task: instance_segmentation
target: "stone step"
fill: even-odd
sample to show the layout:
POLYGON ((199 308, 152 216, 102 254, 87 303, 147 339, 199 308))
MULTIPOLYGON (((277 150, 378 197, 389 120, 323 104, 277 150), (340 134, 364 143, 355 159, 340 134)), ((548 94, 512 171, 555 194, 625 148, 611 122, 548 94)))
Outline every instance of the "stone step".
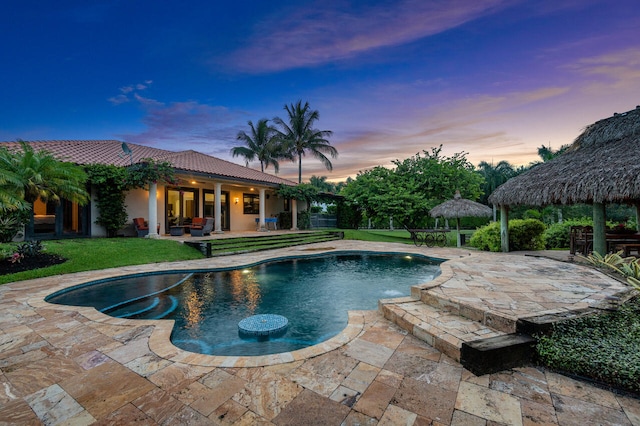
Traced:
POLYGON ((475 375, 483 375, 530 363, 534 352, 535 339, 525 334, 507 332, 493 328, 480 321, 461 316, 460 312, 466 312, 465 306, 453 306, 447 303, 442 303, 438 306, 428 305, 412 296, 403 298, 379 300, 379 309, 385 317, 413 335, 460 363, 475 375))
POLYGON ((473 304, 463 300, 453 299, 445 296, 445 294, 437 291, 437 288, 433 288, 426 286, 413 286, 411 292, 411 297, 418 299, 425 304, 471 320, 476 321, 490 328, 501 331, 504 333, 515 333, 517 330, 517 323, 518 319, 509 317, 502 313, 496 312, 478 304, 473 304))
POLYGON ((379 309, 386 318, 420 339, 457 361, 461 361, 461 350, 463 342, 468 342, 505 335, 505 333, 468 318, 462 316, 445 308, 428 305, 412 297, 379 300, 379 309))

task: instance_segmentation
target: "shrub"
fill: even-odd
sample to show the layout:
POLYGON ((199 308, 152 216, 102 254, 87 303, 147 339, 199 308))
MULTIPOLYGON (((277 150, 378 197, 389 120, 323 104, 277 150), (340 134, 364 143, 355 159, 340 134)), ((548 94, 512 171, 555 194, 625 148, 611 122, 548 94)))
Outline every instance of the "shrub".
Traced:
POLYGON ((278 225, 279 229, 291 229, 292 225, 292 215, 290 211, 283 211, 278 214, 278 225))
POLYGON ((0 242, 4 243, 12 241, 14 236, 22 227, 22 225, 17 217, 9 216, 0 217, 0 242))
POLYGON ((337 227, 341 229, 357 229, 359 225, 362 220, 362 212, 355 206, 348 204, 343 201, 339 201, 337 206, 337 227))
POLYGON ((510 250, 516 251, 521 250, 542 250, 545 248, 544 237, 544 233, 546 226, 540 220, 534 219, 526 219, 522 220, 514 220, 509 222, 509 244, 510 250))
POLYGON ((628 302, 614 312, 564 321, 555 325, 551 334, 540 338, 536 348, 540 362, 553 369, 591 378, 621 388, 634 392, 640 391, 640 298, 628 302))
POLYGON ((500 225, 497 221, 485 226, 477 229, 472 236, 469 242, 470 245, 479 249, 487 251, 497 252, 501 250, 500 225))
POLYGON ((550 249, 555 248, 569 248, 570 230, 571 226, 592 226, 592 219, 586 218, 566 220, 561 223, 554 223, 547 228, 544 233, 546 247, 550 249))
POLYGON ((18 244, 16 251, 18 253, 24 257, 31 257, 39 255, 44 249, 44 248, 40 240, 35 240, 33 241, 29 241, 18 244))
MULTIPOLYGON (((540 250, 544 249, 544 235, 545 225, 541 221, 534 219, 514 219, 509 222, 509 248, 514 251, 523 250, 540 250)), ((478 229, 471 238, 470 245, 479 249, 497 252, 501 250, 500 225, 497 221, 478 229)))

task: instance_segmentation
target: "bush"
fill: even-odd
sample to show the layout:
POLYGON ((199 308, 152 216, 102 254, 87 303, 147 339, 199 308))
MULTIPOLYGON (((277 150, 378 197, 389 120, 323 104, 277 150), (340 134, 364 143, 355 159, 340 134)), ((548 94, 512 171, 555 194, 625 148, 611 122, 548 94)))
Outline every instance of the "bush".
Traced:
POLYGON ((35 240, 33 241, 29 241, 18 244, 16 251, 24 257, 31 257, 39 255, 44 249, 44 248, 40 240, 35 240))
POLYGON ((341 229, 357 229, 362 219, 362 212, 356 207, 346 203, 343 201, 339 201, 336 207, 337 221, 337 227, 341 229))
POLYGON ((544 233, 546 247, 550 249, 557 248, 569 248, 570 232, 571 226, 592 226, 592 219, 586 218, 566 220, 561 223, 554 223, 547 228, 544 233))
MULTIPOLYGON (((545 225, 541 221, 534 219, 514 219, 509 222, 509 249, 513 251, 524 250, 540 250, 544 249, 544 235, 545 225)), ((470 240, 470 245, 483 250, 497 252, 501 250, 500 225, 497 221, 478 229, 473 235, 470 240)))
POLYGON ((30 209, 27 210, 5 211, 0 215, 0 243, 4 243, 11 242, 18 232, 22 231, 24 225, 28 223, 32 214, 30 209))
POLYGON ((472 236, 469 242, 470 245, 481 250, 496 252, 501 251, 500 225, 497 221, 485 226, 477 229, 472 236))
POLYGON ((283 211, 278 214, 278 225, 279 229, 291 229, 292 225, 292 213, 289 211, 283 211))
POLYGON ((614 312, 564 321, 555 325, 551 335, 540 337, 536 348, 540 362, 552 369, 592 378, 601 382, 634 392, 640 392, 640 298, 630 301, 614 312))

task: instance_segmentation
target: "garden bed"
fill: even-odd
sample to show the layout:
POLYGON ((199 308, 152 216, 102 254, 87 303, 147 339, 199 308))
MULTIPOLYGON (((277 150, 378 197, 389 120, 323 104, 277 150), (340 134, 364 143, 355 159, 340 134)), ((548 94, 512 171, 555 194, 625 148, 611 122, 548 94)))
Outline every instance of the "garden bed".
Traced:
POLYGON ((18 262, 11 262, 8 258, 0 262, 0 275, 4 275, 9 274, 52 266, 58 264, 64 263, 67 259, 55 254, 42 253, 35 255, 26 257, 18 262))

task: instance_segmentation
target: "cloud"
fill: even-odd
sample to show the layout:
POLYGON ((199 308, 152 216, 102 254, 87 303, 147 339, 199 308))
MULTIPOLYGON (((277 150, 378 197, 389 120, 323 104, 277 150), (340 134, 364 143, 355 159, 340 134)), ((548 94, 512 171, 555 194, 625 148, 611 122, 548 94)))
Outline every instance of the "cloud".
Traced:
POLYGON ((143 103, 149 100, 142 97, 137 93, 145 90, 152 84, 153 80, 147 80, 142 83, 133 84, 125 86, 119 88, 120 94, 116 95, 107 99, 110 103, 117 106, 121 104, 130 102, 135 99, 142 103, 143 103))
POLYGON ((626 88, 636 88, 640 79, 640 48, 634 47, 591 57, 585 57, 578 60, 574 63, 566 67, 578 73, 591 79, 587 88, 591 91, 599 91, 615 89, 620 90, 626 88))
POLYGON ((255 27, 251 38, 246 46, 216 62, 232 65, 237 70, 252 73, 270 72, 316 65, 352 57, 379 48, 403 44, 445 31, 494 12, 512 4, 512 0, 451 0, 444 2, 436 2, 420 0, 403 0, 398 2, 369 5, 357 10, 349 7, 327 7, 322 2, 299 8, 283 16, 279 14, 268 18, 255 27))
POLYGON ((147 127, 145 132, 122 135, 126 141, 144 144, 175 151, 189 149, 191 145, 197 145, 205 147, 200 151, 212 154, 227 154, 235 142, 235 137, 240 128, 238 122, 244 117, 242 113, 232 111, 225 107, 202 104, 196 101, 173 102, 167 105, 151 100, 146 100, 140 102, 146 112, 141 122, 147 127))
POLYGON ((119 105, 125 103, 130 102, 130 100, 126 95, 122 94, 106 99, 114 105, 119 105))

